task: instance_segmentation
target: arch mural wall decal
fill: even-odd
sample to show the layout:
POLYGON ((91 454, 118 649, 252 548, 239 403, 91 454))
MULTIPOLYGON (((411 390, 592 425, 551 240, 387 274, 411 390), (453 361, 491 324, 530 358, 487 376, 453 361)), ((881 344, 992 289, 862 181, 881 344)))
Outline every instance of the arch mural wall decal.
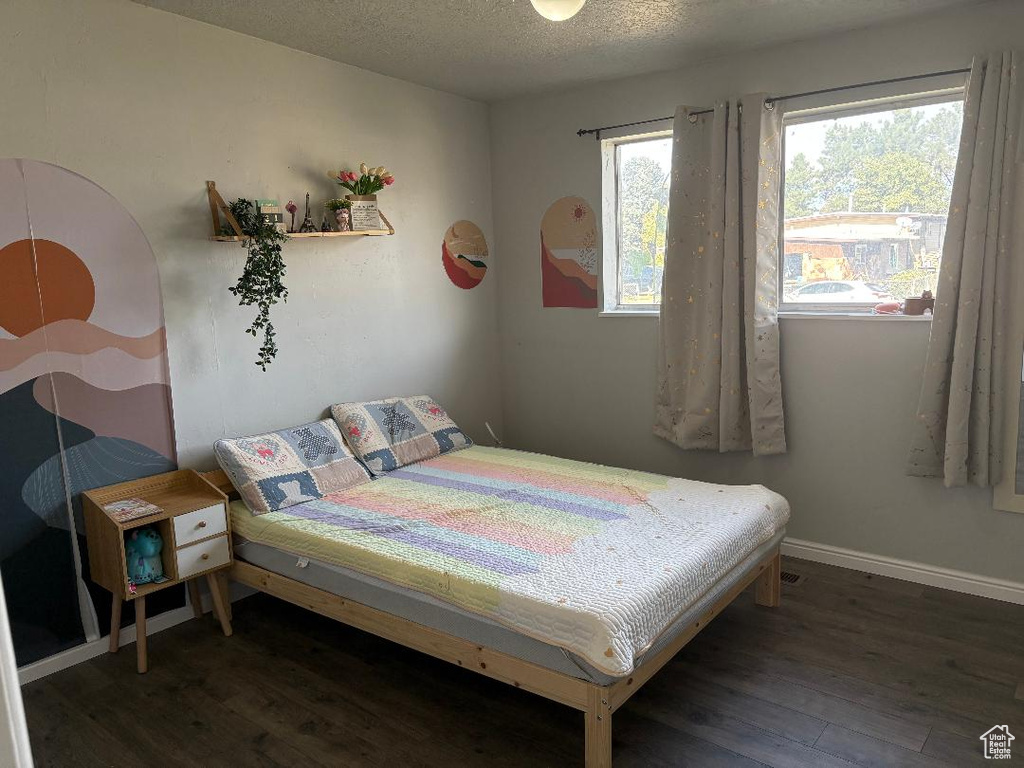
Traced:
MULTIPOLYGON (((167 471, 177 466, 161 291, 155 256, 139 226, 117 200, 89 180, 60 167, 32 160, 0 159, 0 467, 0 560, 18 664, 23 665, 100 636, 109 625, 110 596, 88 581, 88 560, 79 495, 83 490, 167 471)), ((157 610, 184 603, 180 589, 165 597, 157 610)))
POLYGON ((596 217, 588 202, 580 197, 571 196, 558 199, 546 210, 541 223, 541 258, 543 307, 598 308, 597 244, 598 234, 596 217))
POLYGON ((449 278, 454 285, 467 290, 476 287, 484 279, 487 270, 488 248, 484 234, 476 224, 470 221, 460 220, 451 225, 446 232, 442 244, 442 263, 449 278))

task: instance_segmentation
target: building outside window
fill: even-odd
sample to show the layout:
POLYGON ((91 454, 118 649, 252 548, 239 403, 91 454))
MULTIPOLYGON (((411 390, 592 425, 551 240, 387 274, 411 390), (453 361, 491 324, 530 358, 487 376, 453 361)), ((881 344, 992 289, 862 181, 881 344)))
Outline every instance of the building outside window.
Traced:
POLYGON ((921 98, 892 102, 871 111, 823 113, 787 118, 785 133, 784 233, 780 267, 781 309, 804 311, 869 311, 877 304, 919 295, 924 290, 935 291, 958 148, 963 100, 958 96, 934 103, 921 103, 921 98))

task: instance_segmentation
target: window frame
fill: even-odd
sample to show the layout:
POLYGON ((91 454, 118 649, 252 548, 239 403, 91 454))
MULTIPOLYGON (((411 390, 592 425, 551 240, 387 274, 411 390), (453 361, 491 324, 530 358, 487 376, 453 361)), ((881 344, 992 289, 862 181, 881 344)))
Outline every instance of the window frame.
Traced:
POLYGON ((781 214, 778 221, 777 308, 779 316, 811 315, 830 316, 850 315, 880 317, 895 317, 890 315, 872 315, 876 303, 853 302, 831 303, 805 302, 787 302, 784 297, 785 239, 785 206, 786 184, 785 175, 788 162, 786 143, 787 128, 792 125, 846 117, 853 117, 887 111, 938 104, 963 103, 966 93, 965 84, 917 92, 889 95, 876 98, 843 103, 827 104, 804 109, 797 108, 784 110, 781 130, 781 176, 779 190, 778 210, 781 214))
POLYGON ((622 291, 619 246, 620 225, 619 184, 619 172, 617 158, 617 148, 626 144, 634 144, 667 139, 671 140, 673 136, 672 127, 638 134, 625 134, 601 139, 602 167, 602 228, 601 291, 600 316, 637 317, 660 317, 660 303, 638 304, 622 304, 620 300, 622 291))

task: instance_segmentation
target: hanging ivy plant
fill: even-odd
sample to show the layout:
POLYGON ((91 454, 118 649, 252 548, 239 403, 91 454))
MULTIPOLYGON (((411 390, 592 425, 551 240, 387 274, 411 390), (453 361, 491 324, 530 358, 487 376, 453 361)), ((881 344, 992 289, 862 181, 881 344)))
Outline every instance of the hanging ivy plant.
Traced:
POLYGON ((274 359, 278 350, 275 338, 275 329, 270 317, 270 308, 280 300, 287 301, 288 290, 282 282, 286 269, 282 256, 282 245, 288 238, 271 224, 266 222, 259 216, 253 203, 245 199, 239 199, 228 205, 245 237, 244 245, 248 252, 244 269, 235 286, 229 288, 230 292, 239 298, 239 306, 256 306, 258 311, 256 318, 246 332, 257 338, 262 331, 263 340, 256 363, 264 372, 274 359))

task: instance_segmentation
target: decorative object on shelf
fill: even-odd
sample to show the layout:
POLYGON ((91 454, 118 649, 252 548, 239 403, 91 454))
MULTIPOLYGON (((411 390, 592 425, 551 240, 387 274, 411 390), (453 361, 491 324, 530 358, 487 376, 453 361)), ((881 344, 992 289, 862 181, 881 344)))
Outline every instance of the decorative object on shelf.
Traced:
POLYGON ((369 230, 382 228, 377 203, 376 195, 359 196, 351 195, 347 197, 352 204, 350 215, 354 229, 364 229, 369 230))
POLYGON ((586 0, 530 0, 534 8, 541 16, 553 21, 562 21, 571 18, 577 14, 585 4, 586 0))
POLYGON ((488 248, 484 234, 475 223, 463 220, 454 223, 446 232, 442 244, 442 262, 447 275, 455 286, 465 289, 472 289, 482 281, 486 273, 487 267, 488 248))
POLYGON ((290 233, 295 233, 295 214, 297 210, 297 207, 293 201, 289 200, 285 207, 285 209, 289 212, 290 216, 290 223, 288 231, 290 233))
POLYGON ((161 555, 163 544, 162 538, 157 530, 151 527, 136 528, 125 534, 125 551, 127 570, 127 577, 135 586, 163 580, 164 573, 161 555))
POLYGON ((164 511, 159 507, 140 498, 130 498, 111 503, 103 507, 104 511, 116 522, 122 523, 160 513, 164 511))
POLYGON ((333 212, 336 220, 339 232, 346 232, 352 230, 351 221, 351 202, 345 199, 338 198, 330 199, 325 202, 325 207, 333 212))
POLYGON ((322 217, 322 223, 321 221, 320 231, 323 233, 327 233, 332 231, 326 213, 322 217))
POLYGON ((288 233, 285 226, 283 212, 277 200, 269 199, 271 200, 257 200, 256 203, 257 212, 267 223, 272 224, 279 232, 288 233))
POLYGON ((547 209, 541 223, 541 254, 543 307, 598 308, 597 282, 597 228, 595 215, 586 200, 580 197, 563 197, 556 201, 547 209))
POLYGON ((244 244, 249 253, 242 274, 235 285, 229 288, 230 292, 239 298, 239 306, 257 306, 258 314, 246 332, 255 337, 263 332, 263 341, 255 364, 265 371, 276 355, 278 350, 275 339, 275 330, 270 317, 270 308, 280 300, 287 301, 288 292, 283 283, 286 268, 281 251, 282 244, 288 239, 288 235, 277 230, 274 225, 263 220, 256 212, 252 203, 244 199, 240 199, 230 205, 229 209, 245 238, 244 244))
POLYGON ((365 163, 361 163, 359 175, 352 171, 328 171, 328 176, 347 189, 355 196, 365 196, 374 195, 385 187, 393 184, 395 180, 394 175, 382 166, 370 168, 365 163))
POLYGON ((872 314, 879 315, 900 315, 903 311, 903 305, 898 301, 890 301, 877 304, 872 308, 872 314))
POLYGON ((311 217, 310 204, 310 196, 307 191, 305 201, 305 211, 304 218, 299 230, 300 233, 309 233, 316 232, 316 228, 311 217))
POLYGON ((328 171, 328 176, 353 194, 345 196, 351 202, 351 221, 354 230, 373 230, 382 228, 378 209, 376 193, 393 184, 396 178, 383 166, 370 168, 364 163, 360 163, 360 174, 348 170, 328 171))
POLYGON ((926 289, 920 297, 911 297, 906 299, 904 305, 904 315, 923 315, 926 313, 933 313, 935 301, 932 291, 926 289))

